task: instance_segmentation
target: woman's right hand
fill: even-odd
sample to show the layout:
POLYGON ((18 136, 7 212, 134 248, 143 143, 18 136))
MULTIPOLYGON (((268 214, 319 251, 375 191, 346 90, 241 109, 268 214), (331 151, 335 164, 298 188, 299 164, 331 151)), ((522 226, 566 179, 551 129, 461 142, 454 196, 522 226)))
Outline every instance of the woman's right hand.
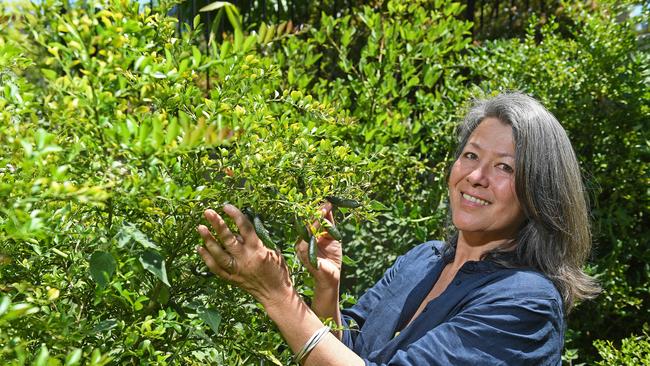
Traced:
MULTIPOLYGON (((314 278, 316 283, 316 290, 325 289, 334 289, 338 292, 342 263, 342 247, 341 243, 330 236, 324 229, 317 237, 317 259, 319 264, 318 269, 311 265, 308 254, 308 243, 301 239, 297 246, 297 252, 300 260, 314 278)), ((333 207, 331 203, 327 202, 322 206, 322 218, 332 225, 335 225, 332 209, 333 207)), ((320 226, 317 220, 313 225, 317 230, 320 226)))

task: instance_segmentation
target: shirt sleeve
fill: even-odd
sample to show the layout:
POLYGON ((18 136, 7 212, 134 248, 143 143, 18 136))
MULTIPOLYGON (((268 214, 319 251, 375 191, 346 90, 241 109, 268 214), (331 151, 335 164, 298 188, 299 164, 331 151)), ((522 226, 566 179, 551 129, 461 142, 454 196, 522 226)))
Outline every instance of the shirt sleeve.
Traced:
POLYGON ((354 350, 354 343, 359 330, 363 325, 369 313, 380 301, 390 283, 409 254, 409 253, 399 257, 391 267, 385 272, 383 276, 372 288, 362 295, 355 305, 351 308, 342 310, 341 315, 343 329, 342 342, 349 348, 354 350))
POLYGON ((397 366, 420 365, 561 365, 561 352, 563 345, 563 332, 562 311, 556 299, 516 299, 510 298, 484 302, 473 306, 469 306, 446 322, 434 328, 405 349, 397 351, 389 361, 377 363, 370 360, 364 360, 367 366, 390 365, 397 366))

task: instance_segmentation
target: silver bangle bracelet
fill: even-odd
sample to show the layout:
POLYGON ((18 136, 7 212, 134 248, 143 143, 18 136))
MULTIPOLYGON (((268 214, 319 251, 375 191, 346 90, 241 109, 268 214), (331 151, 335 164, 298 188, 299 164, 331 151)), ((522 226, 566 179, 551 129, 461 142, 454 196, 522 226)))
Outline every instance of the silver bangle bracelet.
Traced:
POLYGON ((331 328, 327 326, 324 326, 316 331, 309 339, 296 355, 294 357, 295 363, 300 363, 307 354, 312 351, 321 340, 325 334, 329 332, 331 328))

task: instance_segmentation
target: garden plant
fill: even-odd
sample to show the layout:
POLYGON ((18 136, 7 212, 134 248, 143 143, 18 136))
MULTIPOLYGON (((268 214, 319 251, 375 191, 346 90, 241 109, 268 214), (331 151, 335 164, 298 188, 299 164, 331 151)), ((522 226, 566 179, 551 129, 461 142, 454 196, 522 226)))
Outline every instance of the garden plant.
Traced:
POLYGON ((0 363, 10 365, 229 365, 290 364, 291 352, 259 305, 250 296, 207 272, 194 249, 201 241, 195 230, 206 207, 218 210, 226 201, 246 209, 265 241, 283 254, 299 292, 309 300, 312 281, 295 256, 294 246, 304 227, 316 236, 319 207, 326 201, 354 200, 356 204, 340 204, 335 216, 345 249, 343 307, 352 304, 398 256, 422 241, 444 238, 447 219, 446 176, 455 141, 450 137, 470 98, 518 89, 538 98, 564 123, 581 163, 593 211, 594 252, 588 270, 605 289, 597 299, 580 304, 569 316, 563 360, 567 364, 650 365, 650 249, 648 181, 650 96, 650 57, 647 43, 634 26, 649 21, 647 8, 636 18, 622 20, 620 3, 562 3, 553 16, 527 16, 523 35, 487 40, 476 34, 465 5, 448 0, 374 1, 335 12, 327 5, 287 7, 312 14, 301 23, 296 19, 274 19, 245 2, 202 4, 204 10, 171 0, 144 4, 123 0, 9 2, 0 11, 0 270, 0 363))

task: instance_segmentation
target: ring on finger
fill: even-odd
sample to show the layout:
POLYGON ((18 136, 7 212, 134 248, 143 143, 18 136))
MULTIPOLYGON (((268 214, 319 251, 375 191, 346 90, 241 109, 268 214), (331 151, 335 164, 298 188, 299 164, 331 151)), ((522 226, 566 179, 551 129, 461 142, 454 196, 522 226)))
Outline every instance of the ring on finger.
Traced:
POLYGON ((234 257, 231 256, 230 255, 228 264, 226 266, 226 271, 231 274, 233 274, 235 265, 235 261, 234 257))

